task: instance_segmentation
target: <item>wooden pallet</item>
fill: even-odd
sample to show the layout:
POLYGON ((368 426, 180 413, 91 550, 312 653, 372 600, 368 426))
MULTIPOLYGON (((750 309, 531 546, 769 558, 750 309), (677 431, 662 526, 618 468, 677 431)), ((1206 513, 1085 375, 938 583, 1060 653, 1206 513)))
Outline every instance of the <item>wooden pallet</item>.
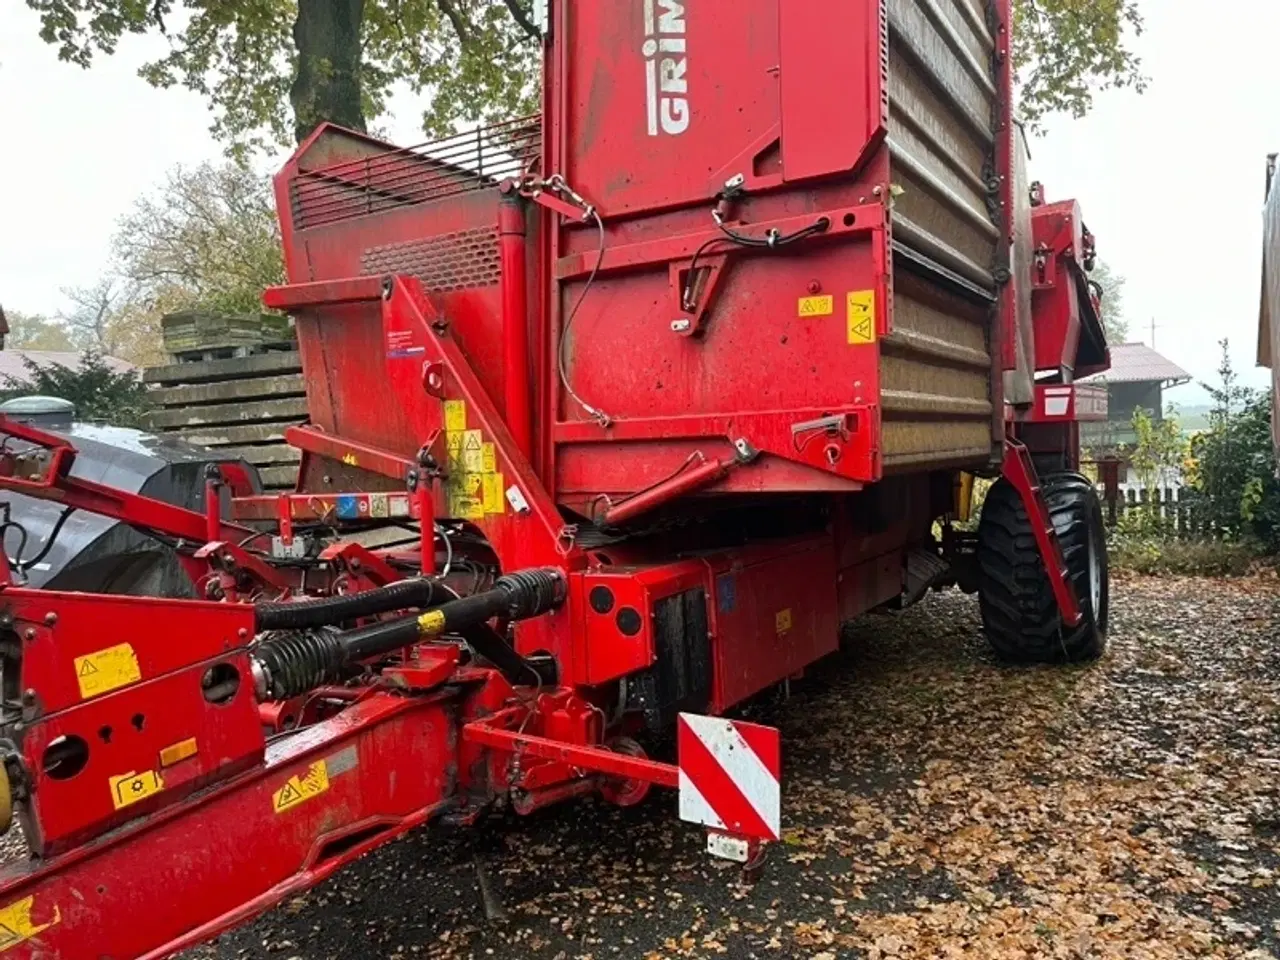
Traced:
POLYGON ((143 376, 153 408, 149 416, 149 428, 156 433, 174 435, 191 443, 214 448, 231 457, 240 457, 257 467, 266 490, 292 489, 296 481, 300 452, 284 443, 284 429, 307 419, 307 407, 299 354, 294 350, 268 352, 231 358, 179 362, 146 370, 143 376))
POLYGON ((291 351, 295 349, 292 326, 288 317, 276 314, 229 315, 197 310, 168 313, 161 318, 162 338, 166 351, 179 362, 199 362, 247 357, 273 351, 291 351))

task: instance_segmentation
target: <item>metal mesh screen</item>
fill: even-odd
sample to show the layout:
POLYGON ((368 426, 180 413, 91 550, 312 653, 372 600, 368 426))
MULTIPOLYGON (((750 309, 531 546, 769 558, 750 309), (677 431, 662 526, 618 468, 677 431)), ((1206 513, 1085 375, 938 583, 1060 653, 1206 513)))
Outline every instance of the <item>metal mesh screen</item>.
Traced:
POLYGON ((295 228, 302 229, 330 224, 389 210, 422 204, 459 194, 492 188, 508 178, 518 177, 537 162, 541 149, 541 127, 539 118, 533 117, 504 122, 432 142, 341 162, 315 170, 300 172, 290 186, 290 198, 295 228))

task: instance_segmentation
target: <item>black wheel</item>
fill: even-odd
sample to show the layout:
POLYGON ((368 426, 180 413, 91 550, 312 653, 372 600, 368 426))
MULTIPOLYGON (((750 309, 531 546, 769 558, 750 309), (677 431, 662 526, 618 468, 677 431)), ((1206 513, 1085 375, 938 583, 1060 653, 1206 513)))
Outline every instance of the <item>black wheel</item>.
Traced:
POLYGON ((1072 472, 1050 475, 1042 481, 1042 489, 1084 616, 1074 629, 1063 624, 1024 504, 1016 489, 1005 478, 992 485, 983 504, 978 536, 978 556, 980 571, 980 605, 985 631, 997 654, 1008 660, 1027 663, 1083 662, 1098 659, 1106 650, 1109 598, 1106 546, 1101 507, 1095 488, 1088 479, 1072 472))

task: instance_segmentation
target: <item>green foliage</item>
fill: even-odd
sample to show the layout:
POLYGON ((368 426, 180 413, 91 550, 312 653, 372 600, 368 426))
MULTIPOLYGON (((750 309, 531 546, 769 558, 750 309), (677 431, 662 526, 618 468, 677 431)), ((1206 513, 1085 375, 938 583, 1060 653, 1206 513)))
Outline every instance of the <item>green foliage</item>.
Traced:
POLYGON ((75 369, 59 364, 39 365, 24 357, 28 383, 6 375, 0 391, 0 401, 34 395, 57 397, 74 403, 76 419, 82 421, 100 421, 116 426, 140 426, 147 406, 145 386, 133 371, 117 372, 110 368, 100 354, 86 350, 82 355, 79 367, 75 369))
POLYGON ((203 95, 214 109, 213 133, 236 155, 289 142, 296 137, 293 108, 298 104, 316 120, 333 117, 351 124, 352 120, 314 99, 346 90, 331 82, 333 61, 351 59, 357 66, 349 80, 357 84, 365 120, 383 115, 392 87, 400 82, 416 93, 431 92, 431 107, 423 116, 424 129, 434 134, 451 131, 458 123, 490 121, 536 110, 541 47, 530 32, 529 0, 356 0, 357 14, 361 19, 358 49, 338 49, 341 39, 328 32, 334 13, 324 0, 224 0, 217 3, 167 0, 26 0, 41 16, 41 38, 57 47, 60 59, 86 67, 100 54, 110 55, 125 34, 169 31, 170 53, 141 69, 142 78, 159 88, 180 85, 203 95), (293 90, 300 59, 297 38, 320 45, 309 61, 311 89, 293 90))
POLYGON ((1185 541, 1159 536, 1124 534, 1118 532, 1112 537, 1108 547, 1111 569, 1149 575, 1198 576, 1242 576, 1250 572, 1258 562, 1260 547, 1255 543, 1206 539, 1185 541))
POLYGON ((1221 342, 1223 354, 1219 386, 1205 385, 1214 399, 1208 428, 1184 444, 1172 413, 1163 423, 1152 420, 1144 411, 1136 411, 1133 423, 1139 442, 1130 459, 1144 487, 1153 488, 1162 469, 1181 464, 1184 483, 1178 506, 1184 518, 1181 531, 1155 510, 1131 507, 1122 514, 1111 536, 1111 561, 1116 568, 1151 574, 1202 575, 1240 575, 1250 571, 1263 555, 1280 553, 1280 488, 1270 434, 1271 394, 1243 387, 1229 360, 1226 341, 1221 342))
POLYGON ((1187 471, 1196 506, 1211 529, 1231 540, 1255 540, 1271 552, 1280 552, 1280 481, 1276 476, 1276 464, 1271 441, 1271 401, 1269 393, 1244 387, 1231 366, 1225 340, 1221 342, 1223 357, 1219 372, 1221 384, 1207 387, 1215 403, 1210 415, 1210 429, 1193 437, 1187 471))
POLYGON ((1174 408, 1171 407, 1163 419, 1155 419, 1147 410, 1140 408, 1134 410, 1131 421, 1136 437, 1136 442, 1129 455, 1130 462, 1142 487, 1151 491, 1159 487, 1164 476, 1180 467, 1186 458, 1187 446, 1174 408))
POLYGON ((1091 109, 1095 92, 1112 88, 1133 88, 1141 92, 1146 84, 1139 58, 1130 47, 1131 38, 1141 34, 1144 25, 1137 0, 1014 0, 1014 67, 1019 81, 1021 115, 1034 128, 1049 114, 1061 111, 1080 118, 1091 109))
MULTIPOLYGON (((124 35, 164 31, 171 42, 169 55, 142 68, 142 77, 157 87, 180 85, 204 95, 214 110, 213 134, 237 154, 288 142, 321 119, 330 118, 358 127, 383 114, 393 85, 403 83, 416 93, 431 93, 431 103, 423 118, 424 130, 434 135, 454 131, 460 123, 483 122, 532 112, 537 106, 540 53, 529 0, 218 0, 26 0, 41 16, 41 36, 64 60, 87 68, 97 55, 110 55, 124 35), (359 102, 363 117, 351 117, 351 103, 359 102)), ((1050 112, 1087 113, 1096 91, 1114 87, 1144 87, 1139 61, 1128 43, 1143 28, 1137 0, 1015 0, 1014 65, 1018 75, 1023 116, 1034 125, 1050 112)))
POLYGON ((162 312, 193 308, 229 313, 258 313, 264 288, 283 282, 284 272, 281 241, 270 182, 244 166, 231 163, 216 165, 206 163, 194 168, 175 168, 158 189, 139 198, 121 222, 113 244, 119 272, 131 283, 133 297, 162 312))
POLYGON ((75 348, 69 331, 63 324, 42 316, 10 311, 5 314, 10 331, 4 338, 4 346, 11 349, 50 351, 73 351, 75 348))
POLYGON ((1108 264, 1099 260, 1089 275, 1089 279, 1098 285, 1101 290, 1101 316, 1108 344, 1113 345, 1126 342, 1129 332, 1129 323, 1124 314, 1123 295, 1126 282, 1124 277, 1114 272, 1108 264))

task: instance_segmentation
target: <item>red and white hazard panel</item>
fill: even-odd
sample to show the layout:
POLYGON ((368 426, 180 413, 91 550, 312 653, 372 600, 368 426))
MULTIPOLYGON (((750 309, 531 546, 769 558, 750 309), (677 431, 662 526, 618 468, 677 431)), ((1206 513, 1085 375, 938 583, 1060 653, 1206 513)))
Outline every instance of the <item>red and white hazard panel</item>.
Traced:
MULTIPOLYGON (((680 714, 678 719, 679 815, 683 820, 704 825, 715 831, 757 841, 777 841, 780 835, 780 734, 774 727, 693 714, 680 714)), ((713 832, 710 852, 740 858, 729 852, 716 849, 716 836, 713 832)))

